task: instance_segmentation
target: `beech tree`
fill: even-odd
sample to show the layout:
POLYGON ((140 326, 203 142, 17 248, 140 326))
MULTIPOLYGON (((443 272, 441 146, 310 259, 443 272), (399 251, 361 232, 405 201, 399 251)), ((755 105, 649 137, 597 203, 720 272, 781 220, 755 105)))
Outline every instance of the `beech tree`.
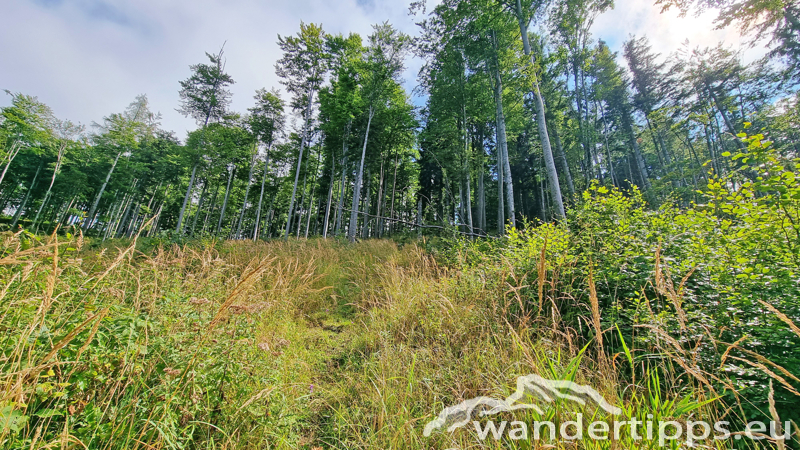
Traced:
MULTIPOLYGON (((194 118, 204 131, 210 121, 220 120, 226 114, 232 93, 226 87, 234 83, 233 78, 225 72, 225 63, 223 59, 224 45, 216 55, 205 53, 211 64, 198 64, 190 66, 192 74, 188 79, 180 82, 181 88, 179 93, 181 105, 178 111, 185 116, 194 118)), ((176 232, 182 234, 183 217, 194 186, 196 171, 202 155, 198 153, 190 156, 191 164, 191 174, 184 199, 177 219, 176 232)))

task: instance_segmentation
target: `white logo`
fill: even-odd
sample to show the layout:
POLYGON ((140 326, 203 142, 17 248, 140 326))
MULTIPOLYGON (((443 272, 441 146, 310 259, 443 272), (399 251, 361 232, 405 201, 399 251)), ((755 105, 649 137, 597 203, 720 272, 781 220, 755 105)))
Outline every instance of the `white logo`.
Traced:
POLYGON ((524 409, 531 409, 542 415, 542 410, 530 401, 537 399, 549 403, 554 402, 556 398, 571 400, 585 406, 587 400, 591 400, 608 413, 616 416, 622 413, 621 409, 609 403, 595 390, 589 386, 578 384, 570 381, 545 379, 535 374, 526 375, 517 378, 516 391, 505 400, 488 397, 479 397, 467 400, 456 405, 448 407, 441 411, 437 418, 427 423, 424 429, 423 435, 428 438, 434 430, 440 430, 446 427, 447 432, 451 432, 468 424, 476 413, 483 417, 500 413, 524 409))

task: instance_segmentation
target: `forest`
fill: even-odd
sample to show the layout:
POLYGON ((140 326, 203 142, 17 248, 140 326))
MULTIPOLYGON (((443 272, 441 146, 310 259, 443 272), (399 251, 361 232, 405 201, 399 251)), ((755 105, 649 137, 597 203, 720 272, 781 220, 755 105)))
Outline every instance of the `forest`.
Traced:
MULTIPOLYGON (((210 50, 175 83, 175 108, 197 125, 185 138, 163 128, 145 93, 124 109, 85 126, 56 116, 35 94, 5 90, 9 104, 0 108, 0 423, 1 448, 340 448, 659 448, 665 445, 627 435, 615 441, 519 442, 510 438, 481 440, 470 429, 423 438, 422 427, 444 408, 477 395, 508 396, 518 375, 533 374, 590 385, 622 407, 626 417, 688 423, 699 418, 724 420, 742 433, 733 440, 671 438, 667 448, 800 448, 800 197, 800 4, 790 0, 654 0, 658 6, 690 14, 713 11, 718 27, 735 29, 767 55, 745 64, 741 53, 722 44, 658 54, 647 36, 629 36, 618 53, 591 30, 598 17, 613 10, 614 0, 422 0, 409 5, 419 33, 409 36, 387 22, 375 24, 369 36, 331 34, 315 23, 301 23, 296 34, 277 37, 282 56, 273 66, 281 84, 257 89, 246 112, 230 109, 236 74, 226 71, 226 44, 210 50), (402 78, 412 57, 423 61, 413 93, 402 78), (772 430, 751 430, 748 422, 771 422, 772 430)), ((540 415, 530 410, 525 420, 572 420, 572 410, 559 402, 540 415)))

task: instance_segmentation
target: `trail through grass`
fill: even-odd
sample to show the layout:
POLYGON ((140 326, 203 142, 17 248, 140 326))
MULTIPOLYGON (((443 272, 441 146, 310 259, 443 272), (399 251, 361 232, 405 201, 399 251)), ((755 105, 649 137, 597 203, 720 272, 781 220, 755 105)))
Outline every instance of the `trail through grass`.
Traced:
MULTIPOLYGON (((522 297, 523 281, 510 267, 459 269, 442 265, 418 246, 377 240, 351 244, 322 240, 153 246, 116 241, 99 248, 75 238, 38 242, 24 235, 6 235, 0 260, 0 326, 2 330, 2 431, 0 439, 3 448, 178 449, 203 448, 312 449, 544 448, 537 441, 479 440, 473 428, 423 437, 423 426, 445 407, 479 395, 504 398, 514 391, 516 377, 536 373, 548 379, 571 380, 593 386, 610 402, 624 406, 626 418, 650 415, 678 421, 717 414, 702 390, 672 390, 669 372, 656 370, 635 385, 620 378, 626 355, 598 362, 574 343, 551 316, 538 316, 536 303, 522 297)), ((606 420, 594 405, 578 406, 560 402, 545 407, 543 416, 528 412, 507 420, 571 420, 576 412, 606 420)), ((611 443, 586 439, 570 443, 549 443, 557 448, 611 448, 611 443)), ((652 447, 623 436, 616 447, 652 447)), ((711 441, 709 445, 724 449, 729 443, 711 441)))

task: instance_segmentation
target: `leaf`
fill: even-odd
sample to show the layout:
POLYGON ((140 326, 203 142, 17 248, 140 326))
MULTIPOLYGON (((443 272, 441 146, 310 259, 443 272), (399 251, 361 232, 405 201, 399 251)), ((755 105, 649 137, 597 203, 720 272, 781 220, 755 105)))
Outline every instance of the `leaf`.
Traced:
POLYGON ((62 416, 64 415, 62 411, 57 410, 49 408, 45 408, 40 411, 36 412, 34 415, 40 418, 46 418, 62 416))
POLYGON ((0 409, 0 427, 3 431, 10 430, 16 433, 23 429, 28 421, 29 417, 24 415, 19 411, 15 410, 13 406, 8 405, 0 409))

